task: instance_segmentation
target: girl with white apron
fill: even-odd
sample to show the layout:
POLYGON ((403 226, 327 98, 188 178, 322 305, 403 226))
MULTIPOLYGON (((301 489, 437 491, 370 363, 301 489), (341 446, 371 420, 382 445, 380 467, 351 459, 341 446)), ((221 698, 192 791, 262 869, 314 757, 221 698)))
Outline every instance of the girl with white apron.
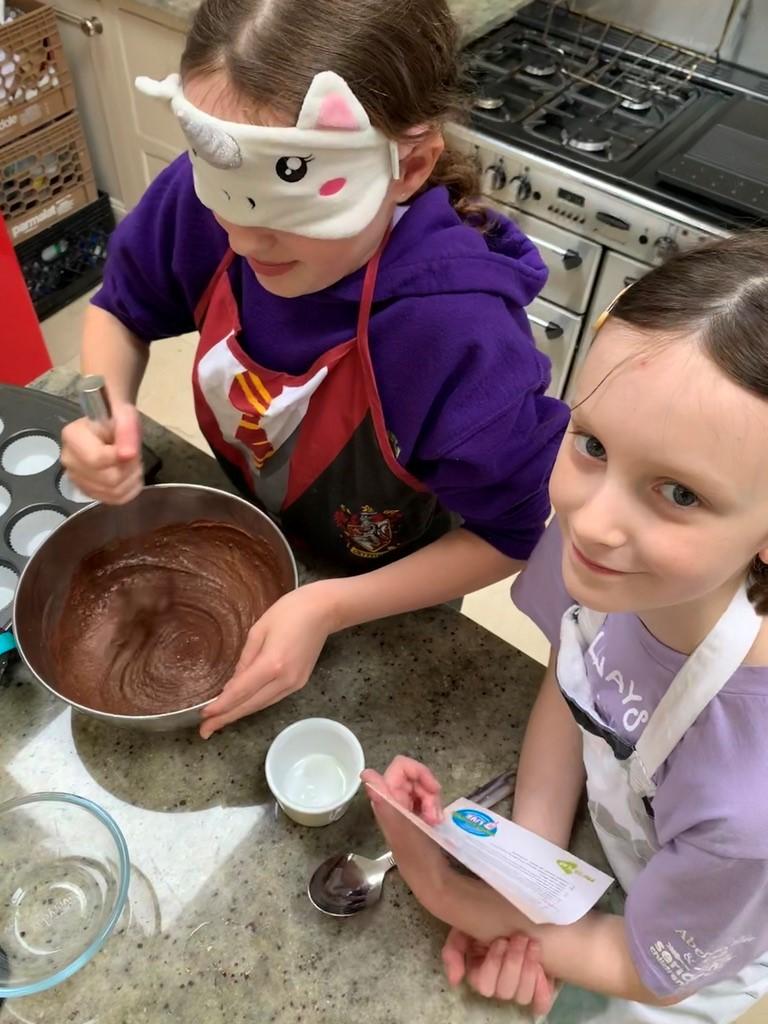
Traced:
MULTIPOLYGON (((557 670, 558 684, 582 733, 589 810, 597 836, 620 885, 627 892, 658 848, 651 805, 656 789, 653 777, 700 715, 745 660, 763 623, 741 586, 713 630, 685 662, 648 721, 634 748, 604 724, 594 701, 585 663, 590 646, 599 635, 606 615, 574 605, 563 616, 557 670)), ((735 976, 709 986, 673 1006, 661 1007, 615 999, 610 1000, 566 986, 547 1019, 555 1024, 731 1024, 768 992, 768 952, 735 976)), ((660 943, 656 954, 671 970, 677 966, 671 953, 660 943)), ((679 980, 682 986, 695 979, 680 966, 679 980)))

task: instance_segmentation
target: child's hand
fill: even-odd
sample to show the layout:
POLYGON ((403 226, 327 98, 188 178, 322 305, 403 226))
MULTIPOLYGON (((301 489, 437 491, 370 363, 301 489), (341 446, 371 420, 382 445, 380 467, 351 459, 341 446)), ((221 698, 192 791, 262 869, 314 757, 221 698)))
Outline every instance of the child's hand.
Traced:
POLYGON ((438 844, 370 788, 374 785, 378 791, 388 794, 395 802, 416 813, 427 804, 432 824, 441 821, 439 798, 439 785, 426 767, 408 758, 398 757, 392 763, 383 777, 371 769, 364 770, 361 776, 366 788, 377 822, 389 845, 402 876, 418 900, 428 907, 450 875, 450 868, 438 844), (387 777, 390 773, 400 788, 398 796, 388 784, 387 777))
MULTIPOLYGON (((441 786, 429 769, 418 761, 402 755, 397 755, 381 777, 371 769, 363 773, 363 782, 383 782, 385 788, 399 805, 421 817, 427 824, 436 825, 442 821, 441 786)), ((369 796, 375 808, 379 802, 374 794, 369 790, 369 796)))
POLYGON ((108 504, 125 504, 137 496, 143 488, 143 469, 141 461, 141 427, 139 415, 134 405, 114 403, 112 411, 114 437, 107 442, 87 419, 80 419, 69 424, 62 430, 62 450, 61 461, 73 483, 90 497, 108 504))
POLYGON ((544 973, 540 964, 538 943, 521 933, 508 939, 500 938, 488 945, 478 942, 456 929, 452 929, 443 948, 442 955, 445 972, 450 985, 456 987, 464 977, 472 988, 484 997, 515 1002, 519 1005, 529 1007, 535 1018, 546 1014, 551 1007, 554 997, 554 984, 544 973))
POLYGON ((303 687, 309 679, 332 627, 329 602, 325 596, 325 581, 304 586, 285 595, 267 610, 250 631, 234 674, 217 699, 203 709, 200 736, 205 739, 228 724, 273 704, 303 687))

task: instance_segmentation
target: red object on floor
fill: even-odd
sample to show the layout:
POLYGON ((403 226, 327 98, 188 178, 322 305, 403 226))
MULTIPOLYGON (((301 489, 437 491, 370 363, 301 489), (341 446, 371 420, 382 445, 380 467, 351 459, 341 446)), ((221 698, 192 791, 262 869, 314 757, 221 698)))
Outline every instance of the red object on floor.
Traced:
POLYGON ((24 386, 52 366, 28 290, 4 224, 0 218, 0 337, 0 382, 24 386))

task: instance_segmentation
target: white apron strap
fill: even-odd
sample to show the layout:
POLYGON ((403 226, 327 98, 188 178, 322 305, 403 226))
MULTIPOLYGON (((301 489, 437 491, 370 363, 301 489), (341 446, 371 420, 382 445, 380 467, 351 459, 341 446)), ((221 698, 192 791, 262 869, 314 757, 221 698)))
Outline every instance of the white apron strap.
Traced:
POLYGON ((579 630, 585 642, 588 648, 597 636, 605 621, 606 617, 606 613, 598 612, 583 606, 578 608, 577 618, 579 630))
POLYGON ((652 778, 702 712, 738 669, 755 642, 763 620, 754 609, 746 594, 746 586, 741 586, 713 629, 687 660, 660 701, 638 740, 630 771, 630 782, 634 790, 642 795, 652 795, 655 790, 652 778))

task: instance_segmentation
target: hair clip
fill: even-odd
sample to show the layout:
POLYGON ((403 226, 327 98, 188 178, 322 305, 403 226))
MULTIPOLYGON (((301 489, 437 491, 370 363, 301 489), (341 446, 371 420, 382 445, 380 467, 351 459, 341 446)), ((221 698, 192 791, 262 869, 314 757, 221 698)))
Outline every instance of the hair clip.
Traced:
POLYGON ((600 314, 595 321, 593 330, 596 334, 602 328, 617 304, 622 297, 633 285, 636 281, 631 281, 616 295, 605 309, 600 314))

